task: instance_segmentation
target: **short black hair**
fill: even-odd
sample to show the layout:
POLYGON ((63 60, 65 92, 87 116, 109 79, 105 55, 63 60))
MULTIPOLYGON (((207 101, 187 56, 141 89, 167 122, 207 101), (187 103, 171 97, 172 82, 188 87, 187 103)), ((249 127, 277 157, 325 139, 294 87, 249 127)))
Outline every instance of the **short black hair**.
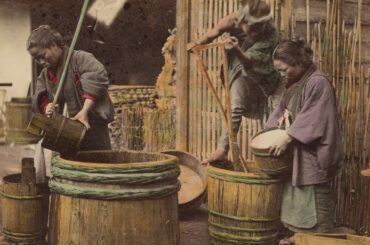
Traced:
POLYGON ((301 64, 307 67, 313 63, 313 53, 312 49, 307 46, 305 39, 299 38, 295 38, 297 39, 283 40, 281 41, 276 48, 273 54, 273 59, 278 60, 280 60, 287 64, 291 66, 295 66, 301 64))
POLYGON ((64 44, 62 35, 58 32, 54 30, 48 25, 42 25, 32 31, 27 41, 27 50, 29 50, 34 47, 37 46, 44 48, 48 48, 55 44, 55 45, 59 46, 63 46, 64 44))

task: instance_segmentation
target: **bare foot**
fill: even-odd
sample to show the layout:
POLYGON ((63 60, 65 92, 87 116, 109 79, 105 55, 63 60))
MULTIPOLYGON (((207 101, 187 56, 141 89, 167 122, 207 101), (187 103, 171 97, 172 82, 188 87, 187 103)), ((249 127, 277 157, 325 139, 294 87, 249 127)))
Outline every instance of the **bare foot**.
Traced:
POLYGON ((217 161, 226 160, 227 156, 227 152, 223 149, 222 148, 218 148, 213 152, 212 152, 208 158, 203 160, 202 163, 204 165, 208 165, 210 163, 217 161))
POLYGON ((279 241, 279 245, 294 245, 295 243, 294 238, 292 237, 288 237, 290 238, 286 238, 279 241))

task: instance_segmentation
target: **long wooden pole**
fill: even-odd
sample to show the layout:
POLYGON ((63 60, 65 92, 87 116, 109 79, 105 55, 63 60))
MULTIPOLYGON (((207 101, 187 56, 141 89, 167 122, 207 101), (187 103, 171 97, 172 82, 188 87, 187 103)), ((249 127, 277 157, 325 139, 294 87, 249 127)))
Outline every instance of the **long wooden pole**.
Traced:
POLYGON ((69 49, 66 60, 64 61, 63 68, 60 80, 58 82, 58 87, 54 97, 53 104, 56 104, 58 100, 60 94, 63 87, 67 72, 72 54, 76 43, 78 39, 79 35, 82 25, 87 9, 89 2, 89 0, 84 0, 84 2, 82 8, 77 25, 71 44, 69 48, 69 49))
POLYGON ((176 71, 177 75, 176 96, 176 103, 177 109, 176 118, 176 149, 187 151, 188 150, 189 134, 188 126, 189 118, 189 63, 189 56, 186 47, 187 43, 189 39, 189 33, 190 6, 190 0, 177 0, 177 17, 176 22, 177 29, 176 46, 177 50, 176 55, 176 71))
POLYGON ((225 125, 227 125, 227 119, 226 112, 222 104, 221 100, 218 95, 214 86, 213 85, 211 80, 202 61, 201 57, 198 50, 194 48, 193 52, 198 62, 198 64, 202 74, 206 80, 208 86, 211 92, 216 100, 218 107, 221 113, 222 118, 224 121, 225 125))

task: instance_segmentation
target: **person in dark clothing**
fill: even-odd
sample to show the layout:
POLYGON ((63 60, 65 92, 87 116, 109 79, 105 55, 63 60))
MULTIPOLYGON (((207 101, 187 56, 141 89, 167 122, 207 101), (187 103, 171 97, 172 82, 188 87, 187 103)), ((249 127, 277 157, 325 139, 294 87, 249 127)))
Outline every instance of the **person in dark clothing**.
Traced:
MULTIPOLYGON (((272 60, 272 53, 279 40, 279 34, 272 22, 271 10, 269 5, 263 1, 257 0, 251 0, 245 6, 238 11, 223 18, 211 29, 206 34, 187 44, 187 49, 190 50, 196 46, 208 43, 225 33, 227 33, 231 36, 225 39, 229 65, 228 70, 228 78, 230 90, 231 103, 232 125, 234 135, 238 134, 242 116, 262 120, 265 114, 268 102, 275 104, 279 101, 281 89, 279 87, 281 80, 279 74, 274 68, 272 60)), ((203 162, 204 164, 226 158, 229 147, 229 141, 227 128, 224 125, 217 149, 206 159, 203 162)))
POLYGON ((113 106, 108 94, 108 88, 109 82, 105 68, 92 54, 82 51, 73 51, 62 92, 61 93, 56 104, 51 103, 54 98, 62 71, 64 62, 67 56, 69 48, 64 44, 61 34, 46 25, 42 25, 31 32, 27 42, 27 49, 31 56, 40 64, 44 67, 37 79, 35 93, 33 97, 33 108, 35 112, 50 115, 57 111, 61 112, 66 103, 68 113, 71 119, 80 121, 88 130, 79 150, 102 150, 111 149, 108 127, 108 123, 112 121, 114 113, 113 106))

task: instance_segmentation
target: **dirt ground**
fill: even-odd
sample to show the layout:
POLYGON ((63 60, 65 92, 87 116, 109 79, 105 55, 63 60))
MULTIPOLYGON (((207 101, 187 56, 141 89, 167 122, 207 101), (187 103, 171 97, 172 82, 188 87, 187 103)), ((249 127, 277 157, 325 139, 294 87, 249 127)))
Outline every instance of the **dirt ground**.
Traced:
MULTIPOLYGON (((199 209, 185 215, 181 215, 180 222, 180 235, 181 245, 210 245, 209 236, 207 232, 207 212, 206 208, 203 204, 199 209)), ((6 144, 3 138, 0 138, 0 182, 4 176, 14 173, 20 172, 21 163, 21 159, 25 157, 34 157, 34 145, 12 145, 6 144)), ((0 245, 13 244, 5 241, 3 237, 0 232, 0 245)), ((0 220, 0 228, 1 226, 1 218, 0 220)), ((0 204, 0 210, 1 208, 1 202, 0 204)))

